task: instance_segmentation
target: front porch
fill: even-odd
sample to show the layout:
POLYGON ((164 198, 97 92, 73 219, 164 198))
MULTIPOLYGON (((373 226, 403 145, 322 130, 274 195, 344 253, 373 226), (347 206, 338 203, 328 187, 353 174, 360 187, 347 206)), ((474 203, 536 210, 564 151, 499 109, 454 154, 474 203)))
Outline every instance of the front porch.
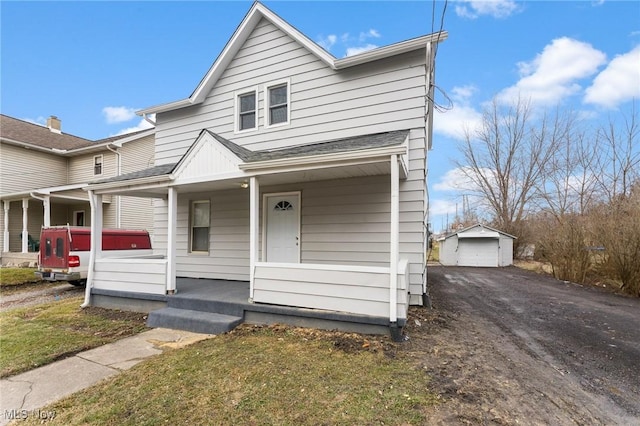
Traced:
MULTIPOLYGON (((135 310, 142 310, 144 306, 152 309, 147 322, 150 327, 162 327, 187 330, 197 332, 216 334, 231 330, 240 323, 257 324, 272 324, 279 323, 292 325, 370 334, 385 334, 389 332, 389 316, 375 316, 327 310, 257 303, 249 302, 250 284, 246 281, 237 281, 189 278, 177 278, 176 283, 179 292, 172 295, 155 295, 117 290, 109 290, 94 288, 92 291, 93 305, 121 309, 128 306, 135 310)), ((404 325, 404 319, 398 319, 398 334, 404 325)))

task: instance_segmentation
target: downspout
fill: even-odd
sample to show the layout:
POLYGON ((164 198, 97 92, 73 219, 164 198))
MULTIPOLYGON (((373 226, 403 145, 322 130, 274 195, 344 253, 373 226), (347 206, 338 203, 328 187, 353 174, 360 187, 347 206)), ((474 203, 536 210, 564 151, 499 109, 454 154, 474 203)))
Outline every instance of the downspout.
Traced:
POLYGON ((148 117, 146 113, 145 112, 142 116, 145 121, 146 121, 154 127, 156 126, 156 122, 155 122, 148 117))
MULTIPOLYGON (((116 176, 121 176, 121 153, 116 149, 111 148, 109 145, 105 145, 107 149, 112 152, 116 155, 116 176)), ((115 223, 116 228, 121 228, 121 196, 116 194, 116 225, 115 223)))
POLYGON ((93 232, 94 228, 93 223, 95 219, 97 210, 96 205, 96 200, 93 191, 89 189, 88 193, 91 211, 92 226, 91 233, 91 244, 87 276, 87 280, 85 286, 85 292, 84 301, 80 307, 83 308, 90 306, 91 289, 93 285, 93 279, 95 263, 96 253, 95 233, 93 232))
POLYGON ((44 215, 43 226, 46 227, 50 227, 50 197, 48 196, 40 197, 35 194, 35 192, 30 192, 30 196, 35 199, 38 200, 42 201, 44 210, 44 215))

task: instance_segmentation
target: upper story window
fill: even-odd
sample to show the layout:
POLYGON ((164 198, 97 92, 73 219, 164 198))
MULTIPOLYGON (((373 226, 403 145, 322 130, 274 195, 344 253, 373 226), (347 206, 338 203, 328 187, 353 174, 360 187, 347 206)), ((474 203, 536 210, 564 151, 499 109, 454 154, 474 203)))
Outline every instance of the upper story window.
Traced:
POLYGON ((236 99, 236 131, 242 131, 253 130, 257 128, 258 119, 257 114, 257 106, 258 102, 256 90, 239 94, 236 99))
POLYGON ((272 83, 266 86, 265 91, 265 98, 266 100, 265 107, 266 127, 288 124, 289 122, 289 114, 290 110, 289 105, 289 81, 281 81, 272 83))
POLYGON ((94 156, 94 160, 93 173, 95 176, 102 175, 103 173, 103 155, 96 155, 98 156, 94 156))

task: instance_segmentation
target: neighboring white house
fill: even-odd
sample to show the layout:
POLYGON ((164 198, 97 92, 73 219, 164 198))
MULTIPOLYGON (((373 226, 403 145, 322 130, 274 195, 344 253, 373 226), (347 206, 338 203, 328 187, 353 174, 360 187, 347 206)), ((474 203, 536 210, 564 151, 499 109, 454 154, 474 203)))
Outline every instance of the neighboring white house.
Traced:
MULTIPOLYGON (((431 145, 435 45, 447 37, 446 32, 431 34, 338 60, 260 3, 255 3, 192 95, 186 99, 142 110, 140 115, 156 114, 155 168, 94 183, 88 187, 99 219, 102 198, 116 194, 155 198, 155 248, 166 257, 161 261, 162 279, 132 283, 107 280, 112 262, 102 262, 96 252, 96 272, 88 292, 113 291, 122 296, 161 295, 177 293, 176 276, 249 282, 249 299, 254 303, 276 304, 386 318, 391 328, 405 323, 409 304, 421 304, 427 296, 426 278, 427 200, 426 187, 427 153, 431 145)), ((142 260, 130 270, 144 267, 142 260)))
POLYGON ((449 266, 499 267, 513 265, 513 241, 516 237, 482 224, 477 224, 448 235, 439 239, 439 253, 440 263, 449 266))
MULTIPOLYGON (((63 132, 60 119, 54 116, 49 117, 46 127, 0 114, 0 198, 2 205, 0 212, 0 241, 2 264, 18 264, 35 262, 37 258, 37 248, 41 227, 59 225, 89 226, 91 221, 89 199, 87 192, 83 190, 89 181, 107 178, 147 168, 154 164, 154 129, 92 141, 63 132)), ((138 228, 153 231, 153 214, 151 201, 147 199, 114 196, 103 198, 104 227, 138 228)))

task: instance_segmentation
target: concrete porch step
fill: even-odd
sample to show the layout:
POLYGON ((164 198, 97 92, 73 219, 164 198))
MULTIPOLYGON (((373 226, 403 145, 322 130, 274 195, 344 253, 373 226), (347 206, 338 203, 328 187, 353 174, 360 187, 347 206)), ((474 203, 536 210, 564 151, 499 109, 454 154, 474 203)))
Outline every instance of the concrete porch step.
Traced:
POLYGON ((244 321, 241 317, 209 312, 196 311, 192 310, 167 307, 150 312, 147 321, 148 327, 158 327, 195 332, 199 333, 218 334, 230 331, 244 321))

